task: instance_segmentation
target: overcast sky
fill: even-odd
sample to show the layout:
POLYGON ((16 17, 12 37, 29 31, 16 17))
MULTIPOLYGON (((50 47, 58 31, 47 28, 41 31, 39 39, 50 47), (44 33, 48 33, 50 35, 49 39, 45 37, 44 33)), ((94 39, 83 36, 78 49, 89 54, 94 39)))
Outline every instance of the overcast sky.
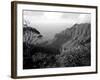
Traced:
POLYGON ((40 31, 41 34, 45 36, 43 37, 49 38, 47 39, 52 39, 56 33, 62 32, 60 31, 67 29, 65 28, 72 27, 70 26, 76 23, 90 23, 91 19, 91 14, 74 13, 69 13, 65 12, 67 13, 57 12, 50 12, 36 11, 23 11, 23 19, 25 23, 26 21, 28 25, 33 27, 40 31))

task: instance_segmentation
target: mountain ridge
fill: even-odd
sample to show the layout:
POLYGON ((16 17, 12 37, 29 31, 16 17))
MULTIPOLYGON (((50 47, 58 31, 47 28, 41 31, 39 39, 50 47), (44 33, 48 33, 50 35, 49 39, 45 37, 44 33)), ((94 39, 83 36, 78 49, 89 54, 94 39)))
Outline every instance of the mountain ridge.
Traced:
POLYGON ((83 23, 81 24, 75 24, 70 28, 68 28, 59 33, 55 35, 54 39, 49 41, 46 41, 46 45, 54 46, 55 47, 60 48, 61 46, 62 45, 68 42, 68 43, 74 40, 79 40, 80 41, 84 39, 82 38, 90 37, 91 32, 90 31, 91 28, 90 25, 91 27, 90 23, 83 23))

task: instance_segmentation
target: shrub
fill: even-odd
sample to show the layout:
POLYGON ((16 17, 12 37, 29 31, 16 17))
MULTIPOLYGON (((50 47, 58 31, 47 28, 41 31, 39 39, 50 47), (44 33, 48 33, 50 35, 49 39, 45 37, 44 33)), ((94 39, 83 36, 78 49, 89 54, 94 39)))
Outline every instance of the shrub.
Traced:
POLYGON ((64 67, 68 67, 81 66, 90 66, 91 64, 91 60, 90 55, 91 57, 90 52, 90 50, 89 49, 85 47, 80 47, 78 50, 75 46, 74 48, 72 48, 66 51, 61 53, 62 54, 58 56, 58 62, 60 62, 60 66, 64 67))
POLYGON ((55 56, 57 55, 57 54, 56 50, 51 48, 51 49, 48 47, 38 46, 31 44, 32 45, 25 43, 23 43, 24 47, 23 45, 23 68, 26 69, 42 68, 49 68, 58 67, 58 64, 56 60, 57 60, 55 56))

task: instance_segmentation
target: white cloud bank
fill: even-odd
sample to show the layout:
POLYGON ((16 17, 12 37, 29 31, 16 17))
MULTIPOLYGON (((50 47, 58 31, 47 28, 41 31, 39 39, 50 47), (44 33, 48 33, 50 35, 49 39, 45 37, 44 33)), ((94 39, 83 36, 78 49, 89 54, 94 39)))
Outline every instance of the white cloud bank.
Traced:
POLYGON ((80 15, 77 20, 78 20, 77 23, 90 23, 91 21, 91 14, 80 14, 80 15))
POLYGON ((42 35, 45 35, 43 36, 49 39, 52 39, 56 33, 58 33, 76 23, 90 23, 91 21, 91 14, 74 13, 63 13, 59 12, 61 13, 55 12, 43 12, 29 11, 24 11, 23 16, 24 20, 27 21, 29 26, 32 26, 38 30, 39 30, 42 35))

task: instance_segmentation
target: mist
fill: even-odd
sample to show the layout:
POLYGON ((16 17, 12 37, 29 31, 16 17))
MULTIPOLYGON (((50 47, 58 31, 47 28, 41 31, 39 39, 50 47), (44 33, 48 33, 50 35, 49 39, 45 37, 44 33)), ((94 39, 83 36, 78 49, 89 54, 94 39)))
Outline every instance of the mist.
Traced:
POLYGON ((79 24, 82 23, 90 23, 91 21, 91 14, 73 13, 69 13, 65 12, 67 13, 55 12, 50 12, 36 11, 23 11, 23 18, 24 22, 26 21, 28 25, 32 27, 37 29, 43 36, 46 40, 51 39, 53 39, 55 35, 55 34, 59 33, 67 28, 68 28, 77 23, 79 24))

